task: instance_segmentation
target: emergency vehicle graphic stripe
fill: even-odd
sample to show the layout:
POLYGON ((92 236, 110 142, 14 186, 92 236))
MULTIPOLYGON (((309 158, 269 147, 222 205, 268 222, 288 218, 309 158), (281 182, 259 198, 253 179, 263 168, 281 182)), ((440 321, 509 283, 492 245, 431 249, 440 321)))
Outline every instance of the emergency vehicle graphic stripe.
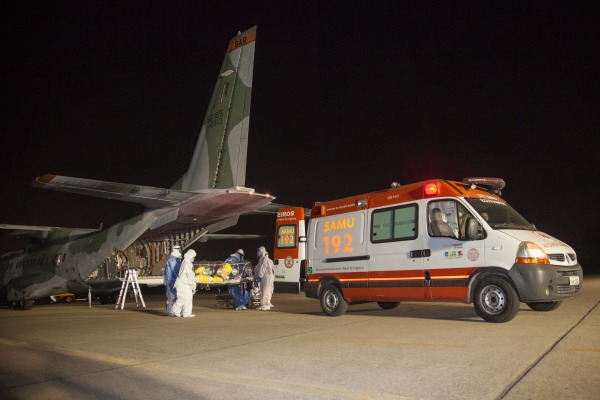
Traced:
POLYGON ((424 281, 422 277, 419 281, 412 280, 396 281, 398 280, 388 281, 390 280, 382 281, 370 281, 368 287, 375 287, 379 288, 384 287, 420 287, 424 286, 424 281))
POLYGON ((447 287, 451 286, 454 287, 467 286, 468 284, 468 280, 462 279, 464 280, 431 280, 429 284, 430 286, 435 287, 447 287))
POLYGON ((362 280, 364 281, 341 281, 341 286, 347 288, 367 288, 369 287, 369 283, 370 282, 362 280))
POLYGON ((326 276, 336 276, 341 284, 342 288, 375 288, 430 287, 438 288, 467 287, 471 274, 480 268, 476 267, 470 267, 468 268, 462 268, 430 270, 417 270, 401 271, 397 270, 389 271, 377 271, 354 273, 312 274, 308 281, 313 282, 317 282, 322 278, 326 276))

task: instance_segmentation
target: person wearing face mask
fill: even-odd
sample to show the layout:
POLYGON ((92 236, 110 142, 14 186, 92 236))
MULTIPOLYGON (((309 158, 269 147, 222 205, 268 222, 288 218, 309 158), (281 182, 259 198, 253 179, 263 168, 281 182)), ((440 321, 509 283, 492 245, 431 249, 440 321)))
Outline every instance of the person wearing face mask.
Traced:
POLYGON ((254 269, 254 275, 259 283, 260 291, 260 305, 256 310, 269 310, 273 306, 271 303, 271 299, 273 291, 274 280, 273 261, 268 257, 268 253, 263 245, 257 250, 257 255, 259 259, 254 269))
POLYGON ((196 252, 190 248, 184 255, 184 259, 182 263, 174 286, 176 291, 177 298, 173 306, 172 311, 173 316, 178 317, 193 317, 196 315, 192 314, 193 300, 193 296, 196 291, 196 286, 195 275, 193 267, 193 263, 196 252))

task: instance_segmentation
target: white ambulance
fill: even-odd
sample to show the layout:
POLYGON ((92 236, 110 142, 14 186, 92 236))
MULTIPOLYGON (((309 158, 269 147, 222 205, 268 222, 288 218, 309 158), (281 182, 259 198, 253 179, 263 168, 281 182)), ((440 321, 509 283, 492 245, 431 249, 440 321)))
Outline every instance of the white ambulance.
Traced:
POLYGON ((331 316, 343 315, 351 303, 376 302, 383 309, 396 308, 401 301, 455 301, 473 304, 478 315, 488 322, 507 322, 515 317, 522 301, 535 311, 548 311, 556 309, 562 301, 581 293, 583 275, 574 250, 569 245, 538 230, 500 197, 500 191, 506 185, 500 178, 466 178, 461 182, 436 179, 403 186, 395 184, 389 189, 332 201, 314 203, 305 237, 301 234, 295 221, 288 216, 297 209, 289 208, 280 210, 283 214, 278 218, 274 259, 284 255, 291 269, 302 261, 305 269, 305 293, 307 297, 319 299, 324 313, 331 316), (292 235, 285 240, 281 234, 292 235))

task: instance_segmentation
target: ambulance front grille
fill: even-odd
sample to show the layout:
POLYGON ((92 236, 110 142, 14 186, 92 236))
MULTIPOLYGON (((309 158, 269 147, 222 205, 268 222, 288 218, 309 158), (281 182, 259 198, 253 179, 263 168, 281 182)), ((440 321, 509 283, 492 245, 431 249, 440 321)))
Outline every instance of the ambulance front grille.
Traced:
POLYGON ((548 258, 551 260, 559 262, 571 261, 575 261, 576 259, 576 254, 574 253, 567 253, 569 254, 561 253, 554 253, 552 254, 548 254, 548 258))
POLYGON ((559 253, 556 253, 552 254, 548 254, 548 258, 551 260, 560 262, 564 262, 566 257, 565 258, 565 254, 559 253))
POLYGON ((579 292, 580 288, 580 285, 574 285, 563 284, 559 285, 555 285, 554 288, 555 293, 563 295, 575 294, 579 292))
POLYGON ((561 271, 558 273, 562 276, 574 276, 578 275, 577 271, 576 270, 573 270, 569 271, 561 271))

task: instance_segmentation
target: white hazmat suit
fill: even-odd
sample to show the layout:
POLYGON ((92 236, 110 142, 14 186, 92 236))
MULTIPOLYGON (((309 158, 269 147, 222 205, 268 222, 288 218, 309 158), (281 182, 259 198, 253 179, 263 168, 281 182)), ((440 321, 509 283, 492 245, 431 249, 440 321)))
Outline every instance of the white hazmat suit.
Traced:
POLYGON ((273 306, 271 303, 271 299, 273 291, 274 279, 273 263, 271 259, 269 259, 268 254, 264 246, 261 246, 258 250, 257 254, 259 259, 254 269, 254 275, 259 282, 260 290, 260 305, 256 310, 269 310, 273 306))
POLYGON ((193 295, 196 290, 195 274, 193 268, 193 263, 196 252, 193 250, 188 250, 184 255, 184 259, 182 263, 174 286, 176 291, 177 299, 173 305, 172 312, 175 317, 193 317, 196 315, 192 314, 193 300, 193 295))
POLYGON ((176 299, 176 292, 174 286, 176 280, 178 276, 182 260, 182 256, 180 250, 180 246, 174 246, 169 258, 167 261, 164 273, 164 282, 166 289, 167 302, 166 305, 167 315, 172 317, 172 308, 174 303, 176 299))

